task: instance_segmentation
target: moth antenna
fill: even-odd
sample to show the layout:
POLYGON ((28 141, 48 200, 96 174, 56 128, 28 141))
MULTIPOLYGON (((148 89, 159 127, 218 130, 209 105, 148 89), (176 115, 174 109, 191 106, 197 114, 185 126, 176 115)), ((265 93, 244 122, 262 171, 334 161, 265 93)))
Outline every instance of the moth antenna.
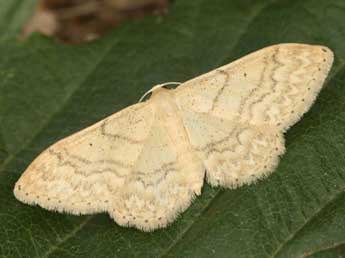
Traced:
POLYGON ((143 95, 140 99, 138 103, 141 103, 146 96, 154 91, 167 85, 179 85, 182 83, 178 82, 165 82, 167 83, 159 84, 153 87, 143 95))

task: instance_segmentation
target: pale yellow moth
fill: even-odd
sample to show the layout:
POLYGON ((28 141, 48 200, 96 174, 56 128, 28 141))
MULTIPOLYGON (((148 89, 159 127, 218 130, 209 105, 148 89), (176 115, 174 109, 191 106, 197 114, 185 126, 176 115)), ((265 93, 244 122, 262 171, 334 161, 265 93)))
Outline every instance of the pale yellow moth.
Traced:
POLYGON ((279 158, 284 152, 284 132, 299 120, 304 113, 310 108, 321 88, 333 62, 333 52, 326 47, 301 44, 280 44, 265 48, 182 84, 175 89, 165 89, 160 85, 153 87, 151 98, 144 102, 130 106, 85 129, 55 143, 37 157, 27 169, 15 185, 14 192, 17 199, 25 203, 38 205, 50 210, 75 214, 88 214, 106 212, 120 225, 135 227, 144 231, 149 231, 165 227, 190 205, 194 197, 200 194, 205 175, 208 182, 213 186, 234 188, 251 183, 271 173, 277 165, 279 158))

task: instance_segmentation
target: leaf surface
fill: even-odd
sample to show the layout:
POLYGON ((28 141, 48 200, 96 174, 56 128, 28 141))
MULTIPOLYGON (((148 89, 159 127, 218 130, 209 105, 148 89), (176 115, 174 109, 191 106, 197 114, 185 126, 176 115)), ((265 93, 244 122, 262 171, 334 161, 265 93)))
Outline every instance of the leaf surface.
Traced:
POLYGON ((148 17, 139 21, 123 24, 106 37, 93 43, 70 47, 37 35, 22 44, 17 42, 16 35, 25 18, 29 16, 34 1, 4 0, 0 3, 0 248, 0 257, 210 257, 337 257, 345 254, 345 47, 344 1, 286 0, 277 1, 259 0, 175 1, 166 17, 148 17), (22 204, 15 199, 12 192, 15 182, 37 154, 54 142, 99 120, 137 101, 143 93, 154 85, 168 81, 185 81, 265 46, 285 42, 295 42, 326 45, 335 52, 335 63, 324 88, 311 110, 286 134, 287 150, 275 172, 269 177, 256 184, 235 190, 212 188, 205 184, 202 194, 184 214, 168 228, 150 234, 117 226, 107 215, 77 216, 55 213, 22 204))

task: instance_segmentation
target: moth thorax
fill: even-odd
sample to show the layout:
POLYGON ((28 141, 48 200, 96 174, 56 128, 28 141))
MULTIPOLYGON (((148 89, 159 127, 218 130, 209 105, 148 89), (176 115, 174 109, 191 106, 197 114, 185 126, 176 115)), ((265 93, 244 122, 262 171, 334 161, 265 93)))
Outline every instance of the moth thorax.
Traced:
MULTIPOLYGON (((150 98, 157 98, 157 97, 161 98, 168 97, 169 94, 170 96, 170 90, 163 87, 156 87, 156 86, 151 89, 152 91, 152 97, 150 98)), ((159 86, 161 85, 156 85, 159 86)))

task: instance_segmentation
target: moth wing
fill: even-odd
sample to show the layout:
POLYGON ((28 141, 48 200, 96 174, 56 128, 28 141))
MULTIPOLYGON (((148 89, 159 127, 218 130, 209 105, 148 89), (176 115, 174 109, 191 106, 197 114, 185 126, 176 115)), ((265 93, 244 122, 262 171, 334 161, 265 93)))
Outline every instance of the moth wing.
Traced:
POLYGON ((277 127, 285 130, 298 121, 301 117, 311 106, 320 90, 333 62, 333 52, 326 47, 301 44, 278 44, 259 50, 229 64, 184 83, 175 90, 176 99, 181 109, 185 109, 197 112, 207 113, 211 115, 232 120, 248 122, 254 124, 265 124, 277 127))
POLYGON ((188 207, 195 193, 199 193, 202 185, 203 171, 201 164, 184 164, 161 125, 157 122, 154 108, 149 102, 133 105, 81 131, 54 144, 37 157, 27 169, 15 185, 14 193, 17 199, 25 203, 38 205, 46 209, 77 214, 89 214, 107 211, 119 225, 134 226, 143 230, 151 230, 164 226, 171 221, 183 210, 188 207), (192 169, 194 173, 189 173, 189 180, 185 177, 186 169, 192 169))
POLYGON ((221 185, 227 187, 236 187, 253 181, 272 172, 278 161, 278 157, 284 152, 283 132, 299 120, 304 113, 310 108, 320 90, 333 62, 333 52, 326 47, 301 44, 281 44, 262 49, 229 64, 187 82, 175 89, 175 98, 182 115, 186 129, 193 145, 207 168, 207 178, 212 185, 221 185), (241 137, 249 141, 245 143, 241 137))
POLYGON ((245 184, 249 184, 267 175, 272 172, 278 163, 279 158, 284 152, 284 141, 283 134, 279 131, 263 125, 255 125, 233 121, 209 115, 205 113, 198 113, 190 111, 185 111, 183 117, 184 123, 188 132, 191 144, 206 168, 207 172, 207 180, 213 186, 222 186, 230 188, 235 188, 245 184))

